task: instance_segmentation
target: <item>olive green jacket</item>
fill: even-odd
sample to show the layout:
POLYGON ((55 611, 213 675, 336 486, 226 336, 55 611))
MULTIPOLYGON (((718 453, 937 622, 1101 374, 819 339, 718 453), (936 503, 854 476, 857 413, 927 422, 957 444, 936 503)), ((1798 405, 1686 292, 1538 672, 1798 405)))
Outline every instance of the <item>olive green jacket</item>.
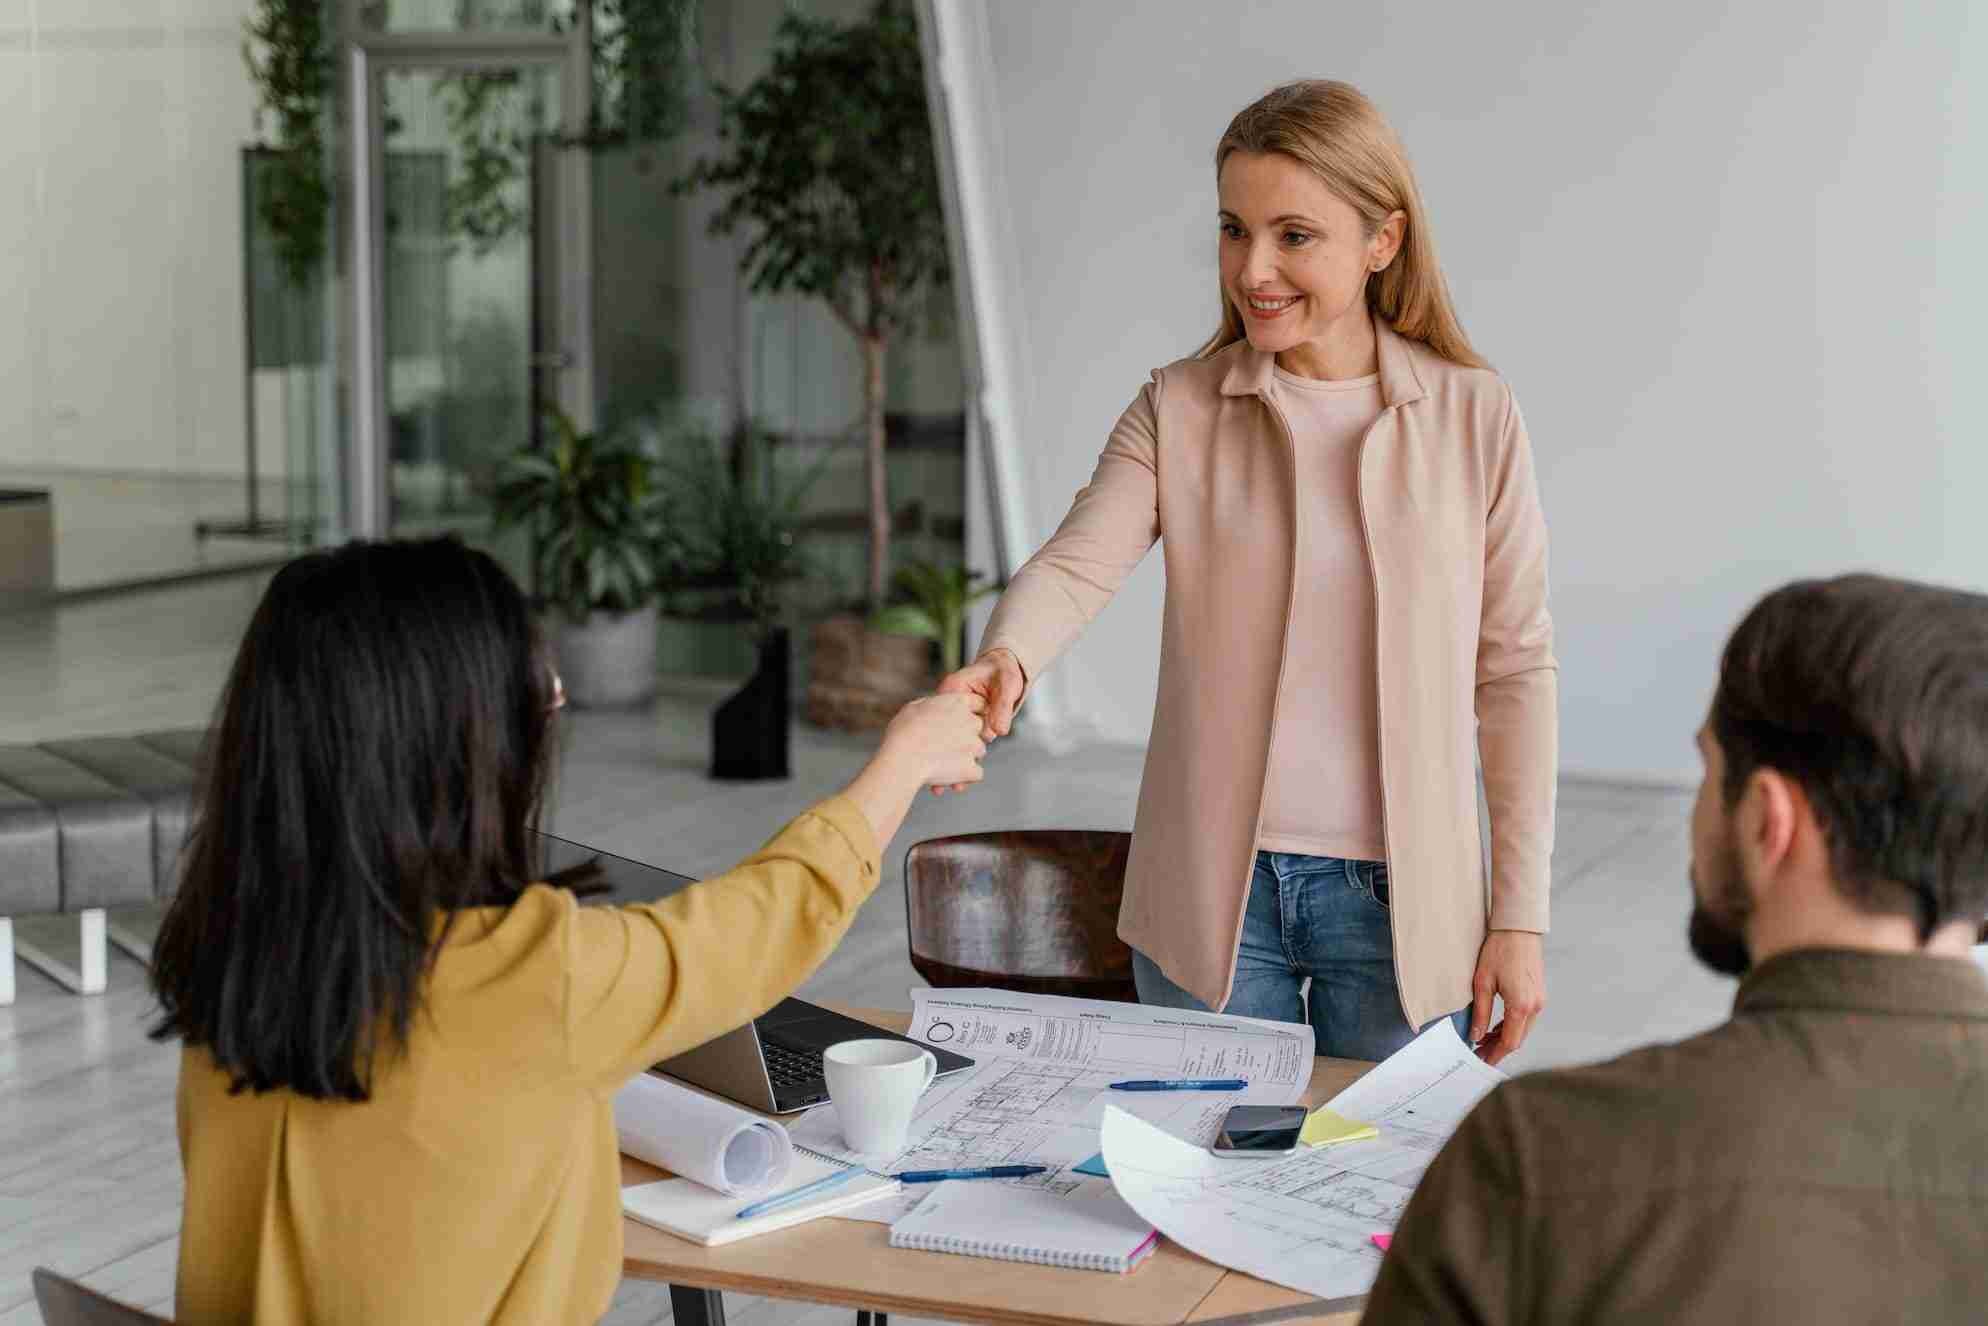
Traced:
POLYGON ((1679 1044, 1647 1048, 1598 1066, 1526 1075, 1499 1087, 1478 1106, 1425 1175, 1396 1233, 1363 1320, 1390 1323, 1668 1323, 1979 1322, 1988 1319, 1988 978, 1968 960, 1808 949, 1771 958, 1742 982, 1730 1022, 1679 1044))

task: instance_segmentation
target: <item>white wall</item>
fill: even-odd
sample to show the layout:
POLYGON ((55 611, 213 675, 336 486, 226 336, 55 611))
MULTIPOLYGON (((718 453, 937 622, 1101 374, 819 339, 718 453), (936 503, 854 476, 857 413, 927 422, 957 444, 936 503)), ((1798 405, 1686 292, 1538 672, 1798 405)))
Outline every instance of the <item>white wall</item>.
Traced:
MULTIPOLYGON (((253 94, 241 61, 241 24, 251 0, 0 0, 0 310, 0 464, 240 475, 243 467, 243 384, 239 147, 253 137, 253 94)), ((281 468, 281 442, 265 449, 265 465, 281 468)))
MULTIPOLYGON (((1153 368, 1189 352, 1212 329, 1216 304, 1211 150, 1231 114, 1270 86, 1300 75, 1345 78, 1374 96, 1412 151, 1452 289, 1472 339, 1513 382, 1531 426, 1551 531, 1566 770, 1662 780, 1696 777, 1689 737, 1708 697, 1718 647, 1745 604, 1782 579, 1859 568, 1988 586, 1988 407, 1977 387, 1988 342, 1988 100, 1988 10, 1961 0, 1910 6, 1732 6, 1700 0, 1658 6, 1534 7, 1321 4, 1316 0, 1132 7, 1115 0, 1005 0, 987 8, 1004 197, 1018 253, 1012 302, 1023 322, 1024 493, 1037 538, 1047 536, 1087 477, 1110 424, 1153 368)), ((1155 554, 1059 667, 1065 705, 1104 739, 1144 741, 1153 701, 1161 578, 1155 554)))

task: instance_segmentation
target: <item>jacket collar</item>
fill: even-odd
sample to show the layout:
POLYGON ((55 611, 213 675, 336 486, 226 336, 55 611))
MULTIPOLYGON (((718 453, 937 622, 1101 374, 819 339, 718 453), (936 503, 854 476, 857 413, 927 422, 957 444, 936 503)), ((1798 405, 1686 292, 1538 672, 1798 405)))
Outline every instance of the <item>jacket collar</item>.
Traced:
POLYGON ((1790 1010, 1820 1010, 1988 1021, 1988 978, 1973 960, 1843 949, 1804 949, 1778 954, 1751 971, 1741 983, 1735 998, 1735 1017, 1790 1010))
MULTIPOLYGON (((1373 320, 1376 336, 1380 383, 1384 404, 1389 409, 1423 398, 1427 394, 1415 363, 1415 354, 1410 342, 1392 329, 1385 319, 1375 316, 1373 320)), ((1274 382, 1274 355, 1255 350, 1245 339, 1221 352, 1231 360, 1219 390, 1224 396, 1264 395, 1274 382)))

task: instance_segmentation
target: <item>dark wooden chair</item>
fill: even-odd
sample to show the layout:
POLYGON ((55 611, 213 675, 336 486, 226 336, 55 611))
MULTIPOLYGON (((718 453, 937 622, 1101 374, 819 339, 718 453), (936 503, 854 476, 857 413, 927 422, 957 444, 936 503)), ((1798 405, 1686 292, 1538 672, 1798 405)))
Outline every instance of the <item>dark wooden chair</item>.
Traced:
POLYGON ((173 1326, 170 1321, 113 1300, 75 1281, 46 1268, 36 1268, 31 1275, 39 1312, 46 1326, 173 1326))
POLYGON ((935 988, 985 986, 1017 991, 1136 1002, 1130 948, 1116 936, 1116 924, 1130 844, 1128 833, 1085 830, 1040 830, 981 833, 926 840, 908 849, 905 872, 910 962, 935 988))

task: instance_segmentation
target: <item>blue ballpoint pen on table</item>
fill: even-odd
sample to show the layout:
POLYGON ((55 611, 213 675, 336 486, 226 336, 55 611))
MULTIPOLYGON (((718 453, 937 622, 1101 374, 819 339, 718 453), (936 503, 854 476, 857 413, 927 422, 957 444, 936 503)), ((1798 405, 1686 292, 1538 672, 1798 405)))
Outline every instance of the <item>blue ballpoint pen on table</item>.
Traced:
POLYGON ((901 1172, 891 1176, 904 1183, 925 1183, 956 1179, 1005 1178, 1025 1177, 1048 1172, 1050 1166, 1029 1164, 1016 1164, 974 1168, 949 1169, 901 1172))
POLYGON ((867 1172, 859 1167, 850 1167, 787 1191, 748 1205, 738 1211, 735 1218, 744 1219, 765 1213, 791 1202, 829 1189, 867 1172))
POLYGON ((1110 1089, 1128 1091, 1170 1091, 1193 1090, 1220 1091, 1244 1090, 1249 1084, 1246 1079, 1174 1079, 1170 1080, 1131 1080, 1109 1083, 1110 1089))

